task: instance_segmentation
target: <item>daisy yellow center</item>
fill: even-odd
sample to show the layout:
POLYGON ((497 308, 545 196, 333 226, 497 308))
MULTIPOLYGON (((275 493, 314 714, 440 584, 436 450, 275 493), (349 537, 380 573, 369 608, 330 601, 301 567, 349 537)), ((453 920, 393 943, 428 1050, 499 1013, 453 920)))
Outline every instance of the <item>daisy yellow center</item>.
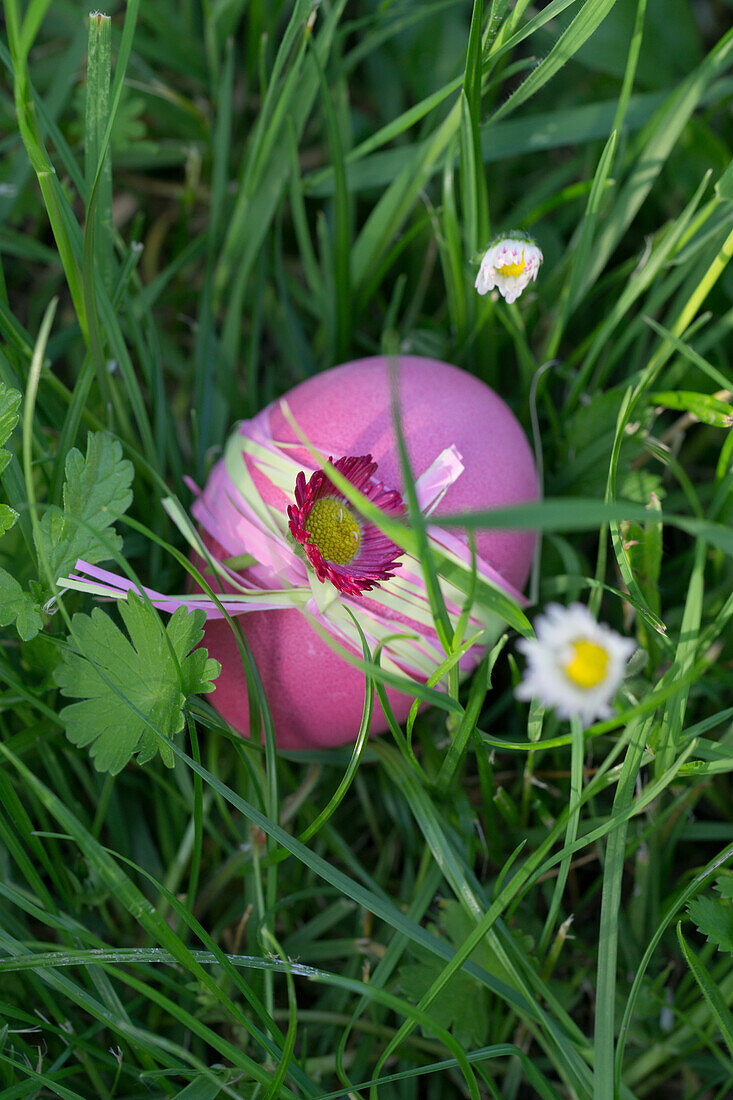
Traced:
POLYGON ((305 524, 306 529, 311 537, 311 541, 318 549, 327 562, 344 565, 352 561, 358 552, 361 540, 361 532, 358 524, 351 512, 342 502, 331 498, 322 498, 313 504, 305 524))
POLYGON ((591 689, 597 687, 606 677, 610 658, 608 652, 600 645, 585 638, 572 643, 572 657, 564 666, 564 670, 569 679, 577 686, 584 689, 591 689))
POLYGON ((524 251, 522 251, 520 261, 516 263, 508 263, 502 266, 498 266, 496 269, 497 273, 506 277, 518 277, 524 272, 525 268, 524 251))

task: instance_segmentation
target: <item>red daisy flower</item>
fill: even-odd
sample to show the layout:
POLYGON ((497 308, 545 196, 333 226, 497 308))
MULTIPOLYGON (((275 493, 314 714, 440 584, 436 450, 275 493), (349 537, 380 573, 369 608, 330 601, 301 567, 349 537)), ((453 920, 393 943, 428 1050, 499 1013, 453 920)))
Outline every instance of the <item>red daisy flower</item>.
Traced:
MULTIPOLYGON (((307 483, 303 471, 297 474, 295 489, 295 505, 288 506, 289 528, 294 538, 303 548, 320 581, 329 580, 340 592, 354 597, 377 586, 394 575, 401 551, 379 528, 356 513, 347 500, 336 488, 322 469, 312 475, 307 483)), ((365 456, 350 456, 328 461, 360 492, 388 516, 403 515, 405 508, 399 491, 386 489, 380 482, 372 480, 378 466, 370 454, 365 456)))

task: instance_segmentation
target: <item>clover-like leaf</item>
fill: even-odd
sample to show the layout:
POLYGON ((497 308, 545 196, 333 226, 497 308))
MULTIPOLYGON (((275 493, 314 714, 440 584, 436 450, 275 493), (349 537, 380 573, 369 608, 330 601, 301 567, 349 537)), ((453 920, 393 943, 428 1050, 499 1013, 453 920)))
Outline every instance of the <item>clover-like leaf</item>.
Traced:
POLYGON ((173 765, 173 753, 165 740, 180 731, 184 722, 183 708, 188 696, 212 691, 221 666, 209 657, 205 649, 195 648, 203 637, 204 612, 178 608, 164 628, 155 610, 132 592, 118 605, 129 639, 105 612, 96 607, 90 615, 76 614, 72 621, 74 639, 81 652, 67 650, 53 675, 64 696, 80 700, 63 708, 60 713, 70 742, 81 747, 89 746, 96 769, 116 774, 136 755, 139 765, 150 761, 158 751, 168 767, 173 765))

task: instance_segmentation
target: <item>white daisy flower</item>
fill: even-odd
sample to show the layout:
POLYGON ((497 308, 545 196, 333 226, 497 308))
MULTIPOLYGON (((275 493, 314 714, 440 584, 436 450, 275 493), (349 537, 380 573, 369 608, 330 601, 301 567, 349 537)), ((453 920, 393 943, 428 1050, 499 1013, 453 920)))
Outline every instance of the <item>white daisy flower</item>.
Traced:
POLYGON ((605 718, 611 715, 611 703, 624 677, 627 660, 637 647, 633 641, 620 635, 606 625, 597 623, 585 606, 576 602, 567 608, 557 604, 549 604, 544 615, 536 619, 536 639, 520 639, 516 646, 527 657, 527 668, 524 678, 515 691, 516 697, 521 700, 537 699, 547 707, 554 707, 561 718, 579 717, 587 726, 596 718, 605 718))
POLYGON ((508 303, 513 302, 522 292, 531 280, 535 280, 544 255, 533 241, 520 235, 511 235, 495 240, 484 254, 475 283, 475 287, 479 294, 483 295, 496 287, 508 303))

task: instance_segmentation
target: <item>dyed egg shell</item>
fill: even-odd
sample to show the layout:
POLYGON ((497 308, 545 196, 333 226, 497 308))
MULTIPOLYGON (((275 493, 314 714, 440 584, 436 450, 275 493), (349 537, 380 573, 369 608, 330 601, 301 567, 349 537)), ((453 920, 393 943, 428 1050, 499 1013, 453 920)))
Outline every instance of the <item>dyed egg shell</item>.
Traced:
MULTIPOLYGON (((414 477, 423 473, 443 449, 455 444, 466 468, 435 509, 435 515, 502 506, 538 498, 537 480, 533 457, 522 429, 508 406, 486 384, 454 366, 426 358, 404 356, 399 358, 399 397, 403 429, 414 477)), ((361 721, 365 686, 363 675, 334 652, 297 610, 246 612, 240 620, 268 696, 278 747, 290 749, 329 747, 355 741, 361 721)), ((336 457, 371 453, 378 466, 376 478, 387 486, 401 488, 400 463, 392 424, 389 361, 381 356, 346 363, 304 381, 286 395, 289 407, 305 435, 336 457)), ((235 638, 226 620, 210 620, 206 625, 204 642, 211 656, 221 662, 222 671, 210 700, 222 717, 246 736, 249 731, 249 709, 245 678, 235 638)), ((477 553, 516 589, 522 590, 529 573, 535 539, 531 532, 479 531, 476 536, 477 553)), ((276 402, 270 408, 270 426, 275 440, 299 442, 276 402)), ((411 696, 387 689, 397 721, 404 722, 413 701, 411 696)), ((257 477, 258 488, 266 502, 286 510, 288 501, 273 485, 257 477)), ((384 733, 388 724, 376 698, 370 733, 384 733)), ((310 468, 313 462, 305 449, 293 453, 310 468)))

